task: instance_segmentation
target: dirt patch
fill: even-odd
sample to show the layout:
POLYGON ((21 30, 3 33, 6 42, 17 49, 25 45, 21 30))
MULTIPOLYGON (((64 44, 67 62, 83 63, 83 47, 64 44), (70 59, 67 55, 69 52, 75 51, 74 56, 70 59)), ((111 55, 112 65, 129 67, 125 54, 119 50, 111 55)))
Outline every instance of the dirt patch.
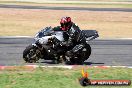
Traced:
POLYGON ((94 29, 98 31, 100 35, 100 38, 125 38, 132 37, 132 12, 110 12, 104 11, 105 12, 96 11, 72 11, 54 10, 38 10, 20 9, 2 9, 1 7, 0 12, 0 35, 4 36, 5 35, 28 35, 33 36, 36 32, 42 28, 47 26, 51 26, 53 27, 59 25, 60 18, 64 16, 70 16, 74 22, 78 24, 78 26, 82 29, 94 29))

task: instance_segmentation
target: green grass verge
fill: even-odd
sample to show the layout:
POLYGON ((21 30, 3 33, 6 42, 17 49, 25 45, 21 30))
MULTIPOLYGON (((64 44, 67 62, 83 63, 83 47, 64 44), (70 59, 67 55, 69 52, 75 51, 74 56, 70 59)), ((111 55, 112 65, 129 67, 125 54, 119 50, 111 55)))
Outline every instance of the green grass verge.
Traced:
MULTIPOLYGON (((0 71, 0 88, 82 88, 78 81, 78 78, 81 77, 81 70, 80 68, 72 70, 65 69, 59 68, 38 68, 38 69, 31 71, 24 71, 13 69, 15 70, 8 70, 0 71)), ((106 69, 92 68, 88 68, 87 71, 89 73, 90 79, 125 79, 132 80, 132 69, 126 68, 112 68, 106 69)), ((132 88, 132 86, 106 86, 89 86, 86 88, 132 88)))

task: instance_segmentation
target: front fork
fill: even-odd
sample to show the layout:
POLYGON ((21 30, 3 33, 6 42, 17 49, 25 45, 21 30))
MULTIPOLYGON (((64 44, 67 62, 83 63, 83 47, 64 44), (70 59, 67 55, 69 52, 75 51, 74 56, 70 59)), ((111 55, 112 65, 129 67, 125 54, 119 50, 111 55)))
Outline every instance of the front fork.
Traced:
POLYGON ((33 43, 32 44, 36 49, 36 55, 41 58, 43 58, 43 54, 42 53, 43 49, 42 46, 37 45, 39 44, 33 43))

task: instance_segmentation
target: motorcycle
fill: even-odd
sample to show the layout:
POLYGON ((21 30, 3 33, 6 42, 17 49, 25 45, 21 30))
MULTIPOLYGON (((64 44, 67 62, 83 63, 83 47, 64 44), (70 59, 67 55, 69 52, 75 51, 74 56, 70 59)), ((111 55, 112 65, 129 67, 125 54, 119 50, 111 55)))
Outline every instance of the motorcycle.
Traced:
POLYGON ((64 40, 63 35, 63 31, 54 31, 53 32, 52 27, 47 27, 43 29, 36 34, 34 38, 34 42, 28 46, 26 48, 23 52, 23 57, 24 61, 26 61, 28 63, 34 63, 38 61, 40 59, 48 60, 52 60, 56 63, 61 63, 65 62, 67 64, 81 64, 86 60, 88 59, 91 54, 91 48, 89 44, 88 45, 88 41, 92 40, 98 37, 98 32, 95 30, 84 30, 80 31, 83 32, 86 39, 86 43, 84 47, 82 44, 79 44, 77 48, 70 47, 72 48, 67 48, 67 47, 60 44, 59 49, 55 47, 56 44, 60 42, 63 42, 64 40), (67 50, 74 48, 73 49, 74 53, 72 56, 72 58, 68 58, 69 56, 67 54, 67 50))

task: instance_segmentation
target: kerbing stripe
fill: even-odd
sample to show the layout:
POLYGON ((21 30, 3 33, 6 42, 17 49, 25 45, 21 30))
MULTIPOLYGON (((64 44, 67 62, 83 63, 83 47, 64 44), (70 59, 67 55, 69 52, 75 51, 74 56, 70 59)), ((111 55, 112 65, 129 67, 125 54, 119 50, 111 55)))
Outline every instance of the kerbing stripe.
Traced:
MULTIPOLYGON (((112 68, 110 67, 115 68, 131 68, 132 70, 132 66, 89 66, 75 65, 69 65, 71 66, 65 65, 60 65, 56 66, 58 65, 54 66, 46 66, 32 65, 25 65, 21 67, 26 67, 30 70, 31 69, 35 69, 39 67, 46 68, 60 68, 73 69, 80 67, 85 67, 90 68, 94 67, 92 68, 98 68, 102 69, 107 68, 112 68)), ((0 66, 0 70, 9 69, 7 68, 13 69, 18 67, 20 66, 0 66)))

